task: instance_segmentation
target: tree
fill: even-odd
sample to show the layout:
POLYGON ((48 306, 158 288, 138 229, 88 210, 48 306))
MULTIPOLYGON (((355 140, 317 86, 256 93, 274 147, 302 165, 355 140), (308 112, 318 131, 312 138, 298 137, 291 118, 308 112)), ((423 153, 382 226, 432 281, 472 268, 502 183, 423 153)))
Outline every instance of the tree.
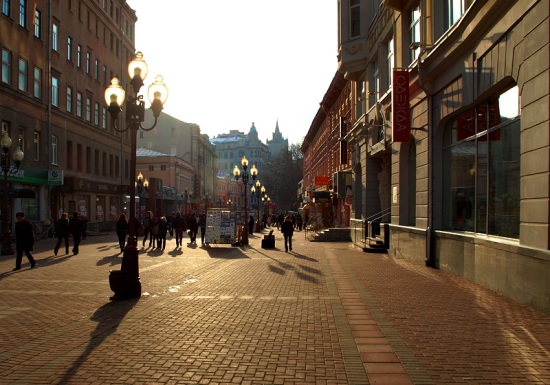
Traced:
POLYGON ((298 206, 298 184, 303 178, 303 156, 300 150, 301 144, 291 144, 288 151, 282 151, 279 155, 267 162, 265 175, 261 176, 262 183, 266 188, 267 193, 271 200, 272 204, 276 204, 279 211, 296 211, 298 206))

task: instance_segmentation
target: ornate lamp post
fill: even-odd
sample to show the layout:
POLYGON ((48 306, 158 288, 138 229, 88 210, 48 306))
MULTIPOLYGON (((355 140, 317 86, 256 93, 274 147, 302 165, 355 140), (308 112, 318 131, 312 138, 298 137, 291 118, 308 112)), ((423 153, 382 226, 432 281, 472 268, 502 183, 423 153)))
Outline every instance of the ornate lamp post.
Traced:
POLYGON ((16 166, 16 170, 12 170, 10 158, 10 152, 12 144, 12 140, 9 136, 7 132, 4 132, 1 139, 1 145, 2 149, 1 160, 2 171, 4 176, 4 192, 2 214, 2 238, 1 255, 10 255, 14 254, 11 236, 11 230, 9 226, 10 215, 8 211, 9 188, 8 177, 16 174, 23 159, 24 155, 19 146, 16 149, 12 156, 14 162, 16 166))
POLYGON ((140 224, 143 218, 143 210, 142 195, 143 191, 147 192, 148 190, 148 185, 149 183, 147 179, 144 179, 143 174, 140 172, 137 176, 136 187, 137 193, 138 191, 139 201, 139 220, 140 224))
POLYGON ((262 188, 265 193, 265 187, 262 186, 260 181, 258 179, 253 187, 252 185, 251 192, 252 194, 256 195, 257 201, 257 219, 255 229, 256 232, 260 232, 262 229, 262 222, 260 218, 260 198, 262 194, 262 188))
POLYGON ((242 183, 244 187, 244 208, 245 212, 244 219, 244 225, 245 231, 243 231, 241 244, 249 244, 248 237, 248 206, 247 193, 249 177, 251 176, 254 181, 257 176, 258 171, 255 165, 253 165, 250 171, 250 176, 247 171, 248 167, 248 161, 244 155, 241 160, 241 164, 243 171, 242 173, 236 164, 233 170, 233 175, 238 184, 239 178, 243 177, 242 178, 242 183))
POLYGON ((141 285, 139 276, 138 255, 135 220, 136 158, 136 137, 139 130, 151 131, 155 126, 168 96, 168 90, 163 81, 162 76, 158 75, 148 89, 148 94, 155 121, 149 129, 142 126, 145 112, 145 104, 143 95, 138 95, 148 71, 147 65, 143 58, 143 54, 139 51, 128 66, 128 70, 134 95, 129 95, 127 101, 124 90, 116 77, 111 80, 111 85, 105 89, 105 98, 112 120, 113 128, 120 132, 130 131, 131 140, 130 187, 130 203, 129 236, 128 242, 124 250, 122 262, 121 271, 112 271, 109 277, 111 288, 115 293, 111 300, 134 298, 141 296, 141 285), (126 109, 126 126, 119 129, 117 125, 117 119, 125 101, 126 109))

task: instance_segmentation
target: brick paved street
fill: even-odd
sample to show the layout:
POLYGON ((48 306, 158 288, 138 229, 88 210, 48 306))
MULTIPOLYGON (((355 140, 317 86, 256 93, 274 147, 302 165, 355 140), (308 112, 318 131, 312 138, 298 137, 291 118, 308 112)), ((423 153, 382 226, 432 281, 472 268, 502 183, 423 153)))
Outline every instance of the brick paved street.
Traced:
POLYGON ((294 252, 285 254, 280 234, 276 230, 277 242, 275 250, 260 249, 260 236, 256 233, 247 247, 213 246, 206 248, 184 244, 183 249, 174 249, 175 241, 170 239, 164 252, 148 249, 140 251, 140 271, 143 295, 135 301, 110 302, 109 270, 120 268, 121 258, 114 233, 91 237, 84 241, 78 256, 53 255, 54 239, 41 240, 36 245, 37 268, 30 270, 25 257, 22 271, 12 272, 15 256, 0 256, 0 384, 409 384, 550 384, 550 317, 455 276, 383 254, 369 254, 356 249, 349 243, 313 243, 305 241, 303 233, 295 233, 294 252))

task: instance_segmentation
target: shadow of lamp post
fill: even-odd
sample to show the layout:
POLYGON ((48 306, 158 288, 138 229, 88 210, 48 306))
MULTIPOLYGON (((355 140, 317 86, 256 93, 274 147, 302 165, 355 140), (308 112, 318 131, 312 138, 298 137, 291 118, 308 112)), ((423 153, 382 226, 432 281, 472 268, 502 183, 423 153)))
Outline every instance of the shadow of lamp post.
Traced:
POLYGON ((109 299, 118 300, 141 297, 141 286, 139 272, 136 222, 135 218, 136 168, 136 137, 139 130, 149 131, 154 128, 168 96, 168 90, 163 81, 162 76, 158 75, 148 89, 148 95, 155 120, 150 128, 142 127, 145 113, 145 104, 143 95, 137 95, 149 70, 141 52, 137 52, 135 58, 128 64, 128 71, 131 78, 131 85, 134 93, 128 96, 127 101, 125 91, 121 86, 118 78, 113 78, 110 85, 105 89, 105 98, 112 121, 113 128, 120 132, 130 131, 131 142, 130 183, 130 213, 128 242, 124 250, 121 267, 119 271, 112 270, 109 277, 110 286, 115 294, 109 299), (126 125, 122 128, 117 127, 117 119, 124 103, 126 108, 126 125))
POLYGON ((248 161, 244 155, 241 160, 241 165, 243 170, 242 173, 236 164, 233 170, 233 175, 238 184, 239 182, 239 178, 242 178, 242 184, 244 188, 244 212, 245 210, 244 219, 244 229, 242 233, 241 244, 246 245, 249 243, 248 236, 249 229, 248 228, 248 203, 247 194, 249 177, 251 176, 253 181, 256 179, 258 172, 255 165, 251 166, 250 175, 247 171, 248 167, 248 161))
POLYGON ((16 166, 15 170, 12 169, 10 157, 10 153, 12 144, 12 140, 9 136, 7 132, 4 132, 1 139, 1 145, 2 149, 1 160, 2 171, 4 176, 4 192, 2 214, 2 238, 1 255, 10 255, 14 254, 11 236, 11 230, 9 225, 10 219, 10 213, 8 212, 9 188, 8 176, 12 176, 16 174, 23 159, 24 154, 18 145, 12 156, 14 162, 16 166))

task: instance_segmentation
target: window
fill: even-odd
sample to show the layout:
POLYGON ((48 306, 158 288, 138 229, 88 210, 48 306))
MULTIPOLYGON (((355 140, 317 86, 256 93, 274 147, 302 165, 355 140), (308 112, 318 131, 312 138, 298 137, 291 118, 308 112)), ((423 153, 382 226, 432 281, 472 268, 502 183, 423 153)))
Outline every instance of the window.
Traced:
POLYGON ((81 58, 82 53, 81 51, 81 47, 79 44, 77 47, 77 67, 80 68, 81 68, 81 62, 82 56, 81 58))
POLYGON ((91 99, 92 98, 88 97, 86 99, 86 120, 87 122, 91 122, 91 99))
POLYGON ((86 72, 87 74, 91 74, 91 56, 90 52, 87 52, 86 55, 86 72))
POLYGON ((7 16, 10 16, 10 0, 2 0, 2 13, 7 16))
POLYGON ((114 173, 114 158, 112 154, 110 154, 109 157, 109 176, 112 177, 113 177, 114 173))
POLYGON ((53 135, 52 134, 51 141, 51 147, 52 159, 52 163, 53 165, 57 165, 58 163, 58 140, 57 136, 53 135))
POLYGON ((73 57, 72 57, 73 39, 71 36, 68 36, 67 43, 67 60, 72 61, 73 57))
POLYGON ((39 161, 40 159, 40 134, 38 131, 34 131, 33 138, 34 162, 35 161, 39 161))
POLYGON ((99 175, 100 173, 100 165, 99 150, 95 150, 94 153, 94 171, 96 175, 99 175))
POLYGON ((417 59, 420 52, 420 45, 421 41, 420 30, 421 27, 420 22, 420 15, 421 17, 420 8, 420 4, 418 3, 414 5, 410 12, 410 24, 409 31, 410 41, 410 45, 411 63, 417 59))
POLYGON ((39 10, 35 10, 35 22, 34 35, 35 37, 40 39, 41 37, 41 13, 39 10))
POLYGON ((59 51, 59 26, 55 23, 53 23, 52 28, 52 49, 55 51, 59 51))
POLYGON ((81 144, 77 144, 77 154, 76 152, 77 159, 76 170, 78 171, 82 171, 83 159, 83 151, 82 146, 81 144))
POLYGON ((73 91, 71 86, 67 86, 67 106, 66 108, 68 113, 72 113, 73 111, 73 91))
POLYGON ((42 72, 41 68, 35 66, 34 71, 34 82, 33 93, 34 97, 38 99, 42 99, 42 93, 41 95, 42 87, 42 72))
POLYGON ((8 84, 12 85, 11 72, 12 60, 12 56, 11 52, 3 48, 2 53, 2 82, 8 84))
POLYGON ((22 127, 20 127, 19 132, 19 146, 22 150, 24 153, 26 150, 25 133, 25 129, 22 127))
POLYGON ((107 156, 106 152, 103 152, 102 155, 102 174, 103 176, 107 176, 107 156))
POLYGON ((160 168, 161 171, 166 171, 166 165, 161 165, 160 168))
POLYGON ((100 64, 98 59, 96 59, 95 62, 95 80, 99 80, 99 72, 100 64))
POLYGON ((27 3, 26 5, 26 0, 20 0, 19 13, 19 25, 24 28, 26 28, 26 9, 27 3))
POLYGON ((91 149, 90 147, 86 147, 86 171, 87 173, 91 173, 92 172, 91 163, 92 157, 91 153, 91 149))
POLYGON ((73 145, 72 141, 67 141, 66 152, 67 159, 66 160, 66 165, 67 169, 71 170, 73 165, 73 145))
POLYGON ((27 72, 28 62, 23 59, 19 59, 19 90, 26 92, 27 90, 27 76, 28 76, 27 72))
POLYGON ((59 78, 55 76, 52 75, 52 105, 56 107, 59 107, 59 78))
POLYGON ((449 29, 453 25, 459 21, 462 16, 465 12, 466 8, 466 0, 446 0, 444 3, 445 9, 446 21, 445 29, 449 29))
POLYGON ((96 102, 94 108, 94 124, 97 126, 99 126, 99 112, 100 108, 99 103, 96 102))
POLYGON ((443 197, 444 207, 443 214, 444 226, 448 229, 474 232, 519 239, 520 201, 520 127, 519 92, 517 86, 504 93, 462 114, 448 123, 445 133, 444 154, 444 186, 443 197))
POLYGON ((102 112, 102 129, 107 130, 107 108, 105 107, 103 107, 102 112))
POLYGON ((360 0, 349 0, 349 9, 350 15, 349 26, 350 38, 354 38, 359 37, 361 32, 360 15, 360 0))
POLYGON ((82 93, 78 92, 77 93, 77 101, 76 110, 76 114, 78 117, 82 117, 82 104, 83 102, 82 97, 82 93))

